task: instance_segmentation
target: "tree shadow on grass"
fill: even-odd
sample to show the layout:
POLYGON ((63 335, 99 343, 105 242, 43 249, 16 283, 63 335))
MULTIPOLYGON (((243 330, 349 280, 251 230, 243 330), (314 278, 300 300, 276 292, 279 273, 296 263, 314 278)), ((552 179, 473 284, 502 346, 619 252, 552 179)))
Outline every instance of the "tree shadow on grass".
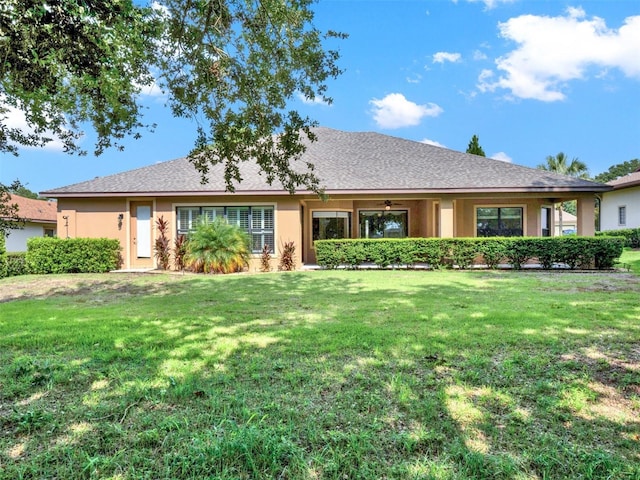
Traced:
MULTIPOLYGON (((79 288, 73 297, 89 304, 78 314, 70 310, 69 328, 76 323, 71 339, 58 322, 25 322, 9 343, 3 382, 14 394, 3 393, 3 425, 2 462, 9 473, 24 476, 159 478, 496 478, 538 477, 561 478, 600 478, 633 473, 633 455, 638 424, 627 416, 638 409, 614 377, 601 378, 616 361, 628 388, 633 381, 633 349, 623 352, 625 342, 638 340, 637 328, 605 310, 607 296, 591 296, 571 305, 572 291, 549 296, 556 307, 542 312, 526 299, 526 288, 514 276, 493 275, 408 278, 417 272, 335 274, 322 272, 318 275, 295 274, 224 278, 197 277, 161 285, 137 285, 140 294, 122 296, 110 283, 88 295, 79 288), (598 413, 604 393, 630 403, 619 405, 619 415, 598 413), (590 326, 578 331, 583 315, 590 326), (103 301, 91 303, 92 295, 104 295, 103 301), (595 367, 585 360, 594 356, 595 367)), ((50 319, 52 309, 44 307, 35 314, 50 319)))

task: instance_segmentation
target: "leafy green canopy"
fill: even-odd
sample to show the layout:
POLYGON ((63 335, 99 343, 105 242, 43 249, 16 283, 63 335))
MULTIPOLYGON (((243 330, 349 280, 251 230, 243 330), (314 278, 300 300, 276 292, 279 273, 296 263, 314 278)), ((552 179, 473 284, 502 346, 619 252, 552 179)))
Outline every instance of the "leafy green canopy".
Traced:
POLYGON ((613 165, 605 172, 601 173, 594 177, 594 180, 604 183, 614 180, 618 178, 637 171, 640 170, 640 159, 631 159, 633 160, 626 161, 620 164, 613 165))
POLYGON ((84 128, 92 128, 97 135, 94 153, 99 156, 108 147, 123 148, 123 138, 140 136, 141 132, 154 126, 144 123, 140 94, 142 88, 156 86, 163 90, 174 115, 191 119, 197 124, 197 140, 189 157, 205 181, 211 165, 224 162, 227 189, 231 191, 240 180, 239 161, 255 160, 270 183, 277 180, 291 193, 300 185, 321 193, 319 181, 308 164, 297 167, 292 163, 304 150, 305 137, 313 141, 312 120, 286 108, 296 94, 330 103, 325 81, 340 74, 337 51, 323 49, 325 39, 345 37, 333 31, 323 34, 313 26, 312 0, 166 0, 142 6, 132 0, 5 0, 0 11, 0 152, 18 153, 20 146, 41 146, 58 137, 68 152, 85 154, 79 144, 84 128), (9 118, 17 111, 24 112, 29 128, 14 127, 9 118))
POLYGON ((21 184, 17 181, 8 186, 0 184, 0 237, 4 238, 6 236, 10 234, 12 229, 18 229, 23 227, 25 223, 25 219, 21 218, 18 213, 19 211, 19 206, 11 201, 11 193, 15 190, 21 188, 21 184))

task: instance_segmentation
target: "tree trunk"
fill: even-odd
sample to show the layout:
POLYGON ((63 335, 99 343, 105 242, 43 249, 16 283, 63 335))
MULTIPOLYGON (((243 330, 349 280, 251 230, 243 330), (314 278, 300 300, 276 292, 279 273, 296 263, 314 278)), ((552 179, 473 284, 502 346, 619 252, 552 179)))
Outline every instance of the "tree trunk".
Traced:
POLYGON ((558 207, 558 211, 559 213, 558 218, 559 222, 559 236, 562 236, 563 234, 563 216, 562 203, 560 203, 558 207))

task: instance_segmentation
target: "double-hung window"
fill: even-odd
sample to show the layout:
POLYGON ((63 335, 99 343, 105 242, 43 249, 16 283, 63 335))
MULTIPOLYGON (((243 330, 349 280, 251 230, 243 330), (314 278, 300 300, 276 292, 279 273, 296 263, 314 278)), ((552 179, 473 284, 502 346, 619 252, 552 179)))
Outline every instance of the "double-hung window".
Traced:
POLYGON ((266 244, 272 253, 275 247, 274 224, 274 206, 209 206, 191 207, 177 207, 176 211, 177 225, 177 233, 185 235, 196 228, 198 221, 203 218, 210 222, 220 218, 225 219, 228 223, 239 227, 248 233, 251 239, 252 253, 261 253, 266 244))

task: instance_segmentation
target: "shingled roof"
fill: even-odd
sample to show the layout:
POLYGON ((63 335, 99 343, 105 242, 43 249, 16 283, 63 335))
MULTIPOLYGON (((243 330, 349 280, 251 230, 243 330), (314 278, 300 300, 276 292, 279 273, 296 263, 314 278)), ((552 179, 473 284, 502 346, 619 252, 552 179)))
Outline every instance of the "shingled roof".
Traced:
POLYGON ((616 190, 624 188, 628 188, 636 186, 640 186, 640 168, 634 172, 618 178, 606 183, 612 186, 614 190, 616 190))
POLYGON ((25 220, 30 222, 55 224, 57 221, 57 203, 43 200, 38 200, 25 197, 14 194, 10 194, 9 203, 18 205, 18 210, 17 215, 25 220))
MULTIPOLYGON (((307 162, 315 165, 315 171, 328 194, 351 193, 409 193, 516 192, 598 192, 610 190, 610 186, 447 149, 418 142, 372 132, 347 132, 326 128, 316 128, 318 140, 310 144, 301 158, 292 164, 303 169, 307 162)), ((208 174, 209 183, 202 184, 200 175, 185 157, 133 170, 43 192, 50 197, 149 195, 153 196, 219 194, 225 192, 223 165, 212 166, 208 174)), ((280 184, 268 185, 253 161, 241 163, 242 182, 236 187, 236 194, 287 194, 280 184)))

